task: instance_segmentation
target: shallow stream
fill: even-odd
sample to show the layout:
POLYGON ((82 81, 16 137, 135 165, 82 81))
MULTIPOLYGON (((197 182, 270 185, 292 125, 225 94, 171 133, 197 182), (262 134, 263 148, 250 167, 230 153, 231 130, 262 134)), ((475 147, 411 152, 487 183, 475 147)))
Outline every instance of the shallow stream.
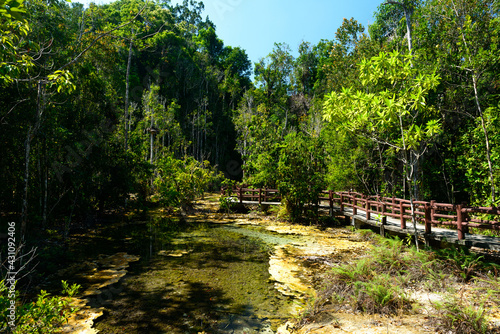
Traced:
POLYGON ((72 251, 75 256, 86 260, 80 264, 81 270, 73 277, 64 278, 82 284, 89 305, 93 308, 103 310, 103 315, 95 320, 94 328, 105 334, 120 333, 272 333, 291 316, 290 311, 298 301, 282 294, 276 289, 269 272, 269 259, 274 246, 299 243, 300 236, 280 235, 258 227, 245 225, 186 222, 154 215, 147 221, 135 221, 109 224, 98 230, 93 238, 74 243, 72 251), (125 254, 137 256, 113 272, 109 261, 105 262, 106 256, 125 254), (88 288, 101 278, 97 273, 103 269, 107 270, 108 278, 117 277, 108 285, 99 285, 93 289, 88 288))

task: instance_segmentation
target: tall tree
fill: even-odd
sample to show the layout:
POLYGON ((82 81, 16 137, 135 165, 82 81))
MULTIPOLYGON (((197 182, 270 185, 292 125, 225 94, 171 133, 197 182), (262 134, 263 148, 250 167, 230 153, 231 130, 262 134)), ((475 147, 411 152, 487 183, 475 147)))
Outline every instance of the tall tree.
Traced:
POLYGON ((439 83, 439 76, 433 70, 427 73, 412 66, 413 59, 412 55, 402 55, 395 51, 389 54, 382 53, 378 56, 364 61, 360 65, 360 77, 367 90, 356 90, 345 87, 341 93, 332 92, 325 100, 325 118, 340 127, 381 144, 386 145, 400 153, 400 158, 404 165, 407 179, 411 186, 410 198, 411 202, 413 223, 416 233, 416 222, 413 202, 416 197, 417 176, 414 169, 422 156, 428 148, 428 144, 441 130, 440 123, 434 108, 426 104, 426 99, 430 91, 434 90, 439 83))
MULTIPOLYGON (((493 146, 498 145, 495 141, 491 140, 487 125, 488 121, 485 115, 488 108, 497 106, 494 97, 498 90, 495 86, 495 73, 499 68, 500 53, 498 48, 500 25, 498 18, 498 9, 493 1, 443 0, 428 1, 419 12, 419 22, 416 29, 418 42, 422 47, 422 58, 427 56, 428 62, 437 62, 446 87, 443 93, 443 109, 447 111, 448 119, 456 124, 464 115, 477 120, 484 142, 484 156, 488 177, 484 182, 489 185, 489 197, 491 203, 497 203, 496 190, 498 181, 495 176, 495 168, 492 155, 493 146)), ((462 119, 461 128, 467 127, 467 122, 462 119)))

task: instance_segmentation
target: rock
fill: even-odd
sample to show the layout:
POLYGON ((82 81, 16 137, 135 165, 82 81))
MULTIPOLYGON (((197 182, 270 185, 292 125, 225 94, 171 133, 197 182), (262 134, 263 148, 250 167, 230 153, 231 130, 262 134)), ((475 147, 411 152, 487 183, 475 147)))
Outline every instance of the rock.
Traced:
POLYGON ((276 333, 277 334, 291 334, 290 329, 291 331, 294 327, 294 324, 289 321, 279 327, 276 333))

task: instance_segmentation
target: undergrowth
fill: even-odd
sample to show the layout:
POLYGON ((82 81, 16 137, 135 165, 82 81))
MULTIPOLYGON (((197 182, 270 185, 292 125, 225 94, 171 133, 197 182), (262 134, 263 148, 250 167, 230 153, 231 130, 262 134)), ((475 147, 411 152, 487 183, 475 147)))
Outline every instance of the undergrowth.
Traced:
POLYGON ((493 333, 494 329, 490 330, 486 317, 486 310, 482 304, 476 305, 472 302, 454 295, 450 295, 442 302, 433 302, 437 314, 433 316, 432 319, 438 332, 468 334, 478 334, 493 333))
POLYGON ((362 231, 360 235, 361 239, 370 241, 373 245, 367 255, 354 262, 340 265, 333 268, 327 277, 324 287, 307 309, 307 318, 302 320, 303 325, 325 310, 340 310, 373 314, 396 315, 406 314, 417 311, 420 305, 410 297, 409 292, 422 290, 447 296, 440 302, 432 303, 432 307, 430 319, 437 332, 448 333, 500 333, 495 328, 488 328, 487 316, 490 308, 500 306, 500 281, 498 277, 499 266, 486 260, 481 256, 459 248, 454 248, 442 251, 418 250, 399 238, 382 238, 376 234, 362 231), (477 298, 458 298, 456 293, 450 293, 459 284, 474 283, 475 288, 471 290, 477 298))
MULTIPOLYGON (((421 251, 417 252, 415 248, 406 247, 401 239, 387 239, 372 235, 373 246, 369 255, 355 262, 333 268, 328 278, 328 285, 318 299, 317 303, 344 303, 343 307, 356 311, 362 311, 368 313, 397 314, 412 308, 412 303, 405 290, 420 284, 424 280, 432 282, 436 272, 443 272, 447 269, 436 259, 434 253, 421 251)), ((443 288, 441 280, 435 284, 428 285, 429 289, 443 288)))

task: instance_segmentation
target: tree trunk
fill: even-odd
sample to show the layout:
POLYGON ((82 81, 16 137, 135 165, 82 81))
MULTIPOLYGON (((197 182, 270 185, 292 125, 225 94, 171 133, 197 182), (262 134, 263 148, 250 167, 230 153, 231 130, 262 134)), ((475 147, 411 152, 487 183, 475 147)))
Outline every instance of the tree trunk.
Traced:
POLYGON ((489 137, 485 122, 484 117, 480 103, 478 93, 477 83, 477 79, 475 74, 472 75, 473 81, 473 85, 476 105, 477 107, 481 122, 481 126, 485 137, 486 153, 486 157, 488 165, 488 168, 491 186, 491 199, 493 206, 496 199, 495 193, 494 174, 492 164, 491 155, 491 151, 489 137))
POLYGON ((22 204, 21 217, 21 240, 24 240, 25 233, 27 228, 28 201, 29 185, 29 171, 30 157, 31 141, 33 128, 30 124, 27 134, 26 139, 24 144, 25 150, 25 163, 24 184, 24 188, 22 204))
POLYGON ((413 54, 412 47, 412 38, 411 19, 411 11, 406 7, 408 6, 403 6, 405 14, 407 30, 407 37, 409 53, 412 54, 413 54))
MULTIPOLYGON (((126 81, 125 102, 125 151, 129 150, 128 149, 128 138, 129 110, 128 112, 129 106, 129 100, 130 78, 130 74, 131 62, 133 46, 133 36, 130 41, 129 48, 127 65, 126 76, 126 81)), ((132 28, 132 37, 134 33, 132 28)))
POLYGON ((150 164, 153 164, 153 159, 154 151, 153 152, 154 141, 153 143, 154 136, 153 132, 154 120, 153 116, 151 116, 150 134, 150 164))
POLYGON ((25 162, 24 185, 23 198, 22 202, 21 217, 21 240, 24 240, 25 235, 27 228, 28 206, 29 184, 29 180, 30 168, 29 170, 30 160, 31 142, 38 130, 41 124, 43 112, 45 107, 45 93, 42 80, 38 82, 37 97, 37 110, 35 124, 34 126, 30 125, 29 126, 26 138, 24 145, 25 151, 25 162))
POLYGON ((382 4, 383 5, 388 4, 392 4, 400 6, 403 8, 405 15, 407 31, 407 35, 408 47, 410 54, 413 54, 412 49, 412 37, 411 20, 411 16, 413 11, 412 9, 407 7, 404 3, 396 1, 389 0, 382 4))
POLYGON ((418 234, 416 216, 415 207, 415 203, 414 203, 417 184, 417 175, 415 171, 415 167, 419 161, 413 152, 410 152, 411 157, 410 166, 410 172, 408 176, 408 180, 410 185, 410 201, 411 211, 412 223, 414 231, 415 244, 417 251, 419 251, 419 247, 418 234))

